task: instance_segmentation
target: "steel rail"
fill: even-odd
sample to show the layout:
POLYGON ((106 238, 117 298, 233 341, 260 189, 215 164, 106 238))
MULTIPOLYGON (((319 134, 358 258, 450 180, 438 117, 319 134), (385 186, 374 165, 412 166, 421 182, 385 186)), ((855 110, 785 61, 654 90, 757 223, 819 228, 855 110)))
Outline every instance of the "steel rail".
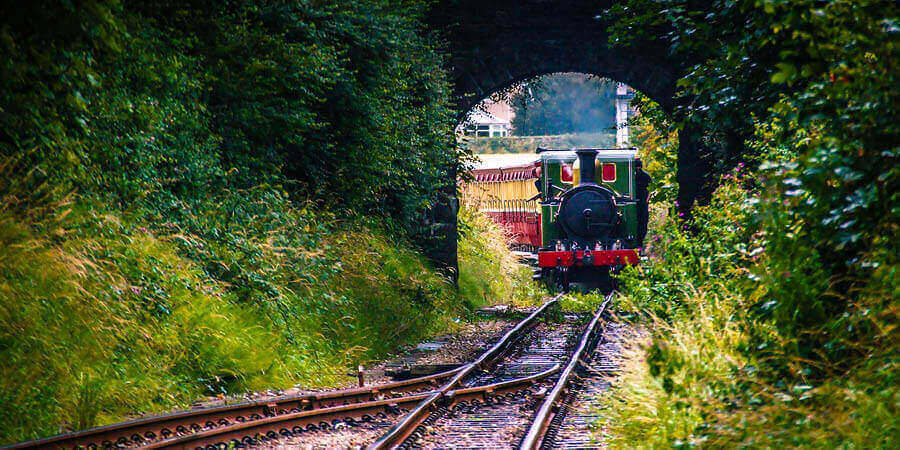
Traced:
MULTIPOLYGON (((286 435, 285 430, 304 429, 303 425, 329 424, 334 420, 346 420, 353 416, 360 416, 364 413, 376 413, 386 409, 395 409, 403 405, 416 404, 434 393, 422 393, 394 399, 389 399, 367 402, 281 415, 188 435, 180 436, 157 442, 142 448, 147 449, 183 449, 206 448, 211 445, 218 446, 232 442, 246 443, 248 438, 253 439, 257 436, 272 436, 273 431, 277 436, 286 435)), ((448 392, 445 396, 452 394, 452 403, 515 391, 535 383, 560 371, 561 366, 557 365, 552 368, 538 374, 498 383, 448 392)))
POLYGON ((458 389, 449 391, 443 394, 444 399, 447 407, 451 407, 459 402, 492 395, 497 395, 508 392, 520 390, 523 385, 532 385, 560 371, 562 365, 556 364, 551 368, 536 374, 511 380, 479 386, 458 389))
POLYGON ((583 353, 593 347, 602 332, 602 326, 598 335, 597 331, 600 318, 614 294, 610 293, 600 306, 585 330, 580 341, 579 345, 551 391, 544 400, 536 415, 528 432, 519 446, 519 450, 534 450, 540 448, 546 432, 555 413, 556 405, 561 397, 563 392, 575 373, 575 369, 581 361, 583 353))
POLYGON ((477 369, 482 369, 517 341, 522 331, 534 325, 538 317, 548 311, 551 306, 555 305, 563 294, 559 294, 552 299, 548 301, 509 331, 493 346, 474 361, 466 365, 444 385, 420 403, 398 423, 385 434, 367 448, 373 450, 391 448, 400 444, 415 431, 418 426, 437 408, 439 400, 443 398, 445 394, 457 386, 466 377, 477 369))
POLYGON ((462 367, 428 376, 364 387, 280 397, 184 411, 142 418, 16 444, 5 448, 15 449, 28 448, 74 448, 107 447, 119 445, 145 446, 153 442, 173 436, 199 432, 213 428, 272 417, 294 410, 305 411, 376 400, 379 395, 389 395, 419 390, 428 385, 435 386, 438 381, 451 377, 460 371, 462 367))
POLYGON ((186 435, 171 438, 153 443, 141 448, 150 449, 203 448, 209 446, 233 441, 244 442, 247 437, 254 438, 261 435, 268 436, 273 432, 281 436, 284 430, 293 430, 298 428, 308 430, 310 425, 318 425, 318 429, 332 426, 333 420, 345 421, 350 417, 395 410, 402 405, 413 405, 432 395, 430 392, 397 398, 372 401, 318 409, 279 415, 186 435))

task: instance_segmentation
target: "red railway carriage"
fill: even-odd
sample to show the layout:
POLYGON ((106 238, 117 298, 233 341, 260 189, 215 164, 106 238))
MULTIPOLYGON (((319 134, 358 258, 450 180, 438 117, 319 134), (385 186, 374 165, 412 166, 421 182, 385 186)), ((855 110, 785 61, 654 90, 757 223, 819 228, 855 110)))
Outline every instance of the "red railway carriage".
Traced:
POLYGON ((511 237, 513 246, 523 249, 535 250, 541 245, 540 222, 540 208, 538 192, 534 182, 539 179, 540 162, 535 160, 534 155, 484 155, 482 163, 471 171, 472 181, 462 186, 462 198, 464 202, 480 210, 506 229, 511 237))

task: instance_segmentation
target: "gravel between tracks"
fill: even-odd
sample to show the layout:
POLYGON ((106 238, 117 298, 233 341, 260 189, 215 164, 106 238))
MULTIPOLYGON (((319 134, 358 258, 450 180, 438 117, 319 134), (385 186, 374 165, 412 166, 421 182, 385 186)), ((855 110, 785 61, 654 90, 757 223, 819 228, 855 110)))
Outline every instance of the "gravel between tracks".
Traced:
POLYGON ((446 448, 483 448, 498 449, 515 448, 530 425, 530 420, 537 403, 532 396, 524 396, 515 400, 491 405, 467 405, 456 407, 434 427, 425 427, 426 435, 412 444, 417 448, 431 449, 446 448))
POLYGON ((373 384, 387 382, 393 380, 388 376, 388 372, 401 370, 406 367, 417 365, 440 365, 463 364, 473 359, 489 348, 520 320, 498 317, 463 324, 460 330, 453 334, 438 336, 421 344, 434 344, 438 348, 434 350, 421 350, 419 346, 411 345, 405 348, 400 355, 366 369, 366 379, 368 385, 370 377, 373 384))
MULTIPOLYGON (((432 424, 424 426, 424 434, 411 443, 414 448, 514 448, 530 426, 537 404, 533 395, 527 394, 504 399, 498 402, 457 405, 450 411, 436 419, 432 424)), ((475 374, 464 382, 464 386, 477 386, 519 378, 535 374, 565 362, 583 325, 577 317, 569 317, 566 323, 539 323, 516 348, 487 372, 475 374)), ((551 386, 555 376, 530 388, 545 390, 551 386)))
POLYGON ((400 417, 390 415, 383 419, 377 419, 372 422, 351 426, 341 427, 335 430, 311 432, 300 436, 280 440, 275 443, 269 443, 253 448, 266 448, 317 449, 350 449, 363 448, 369 443, 375 440, 387 431, 400 417))

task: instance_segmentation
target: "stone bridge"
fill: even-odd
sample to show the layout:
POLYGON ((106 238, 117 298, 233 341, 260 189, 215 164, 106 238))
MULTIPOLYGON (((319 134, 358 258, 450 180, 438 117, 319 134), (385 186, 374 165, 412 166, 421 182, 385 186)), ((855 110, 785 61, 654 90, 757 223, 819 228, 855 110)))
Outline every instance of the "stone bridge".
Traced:
MULTIPOLYGON (((611 21, 604 12, 616 2, 598 0, 444 0, 434 6, 428 18, 428 25, 443 36, 449 44, 449 68, 454 86, 454 96, 461 120, 467 111, 486 97, 509 88, 522 81, 540 75, 559 72, 579 72, 597 75, 628 84, 670 111, 675 105, 675 83, 687 66, 687 62, 669 59, 666 45, 649 32, 647 37, 635 42, 626 50, 611 49, 609 43, 611 21)), ((677 175, 679 187, 679 204, 687 209, 702 192, 707 168, 700 158, 697 133, 685 129, 680 134, 677 175)), ((444 224, 441 234, 445 243, 433 258, 451 267, 456 268, 456 205, 444 205, 435 211, 435 220, 444 224)))

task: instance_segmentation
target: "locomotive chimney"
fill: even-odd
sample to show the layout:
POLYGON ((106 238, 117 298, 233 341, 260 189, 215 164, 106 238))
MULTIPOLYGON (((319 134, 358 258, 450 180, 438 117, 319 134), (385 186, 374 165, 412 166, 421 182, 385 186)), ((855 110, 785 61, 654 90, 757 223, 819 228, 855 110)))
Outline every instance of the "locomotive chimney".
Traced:
POLYGON ((580 149, 575 151, 579 159, 580 171, 580 176, 579 185, 590 184, 595 184, 595 162, 598 151, 594 149, 580 149))

